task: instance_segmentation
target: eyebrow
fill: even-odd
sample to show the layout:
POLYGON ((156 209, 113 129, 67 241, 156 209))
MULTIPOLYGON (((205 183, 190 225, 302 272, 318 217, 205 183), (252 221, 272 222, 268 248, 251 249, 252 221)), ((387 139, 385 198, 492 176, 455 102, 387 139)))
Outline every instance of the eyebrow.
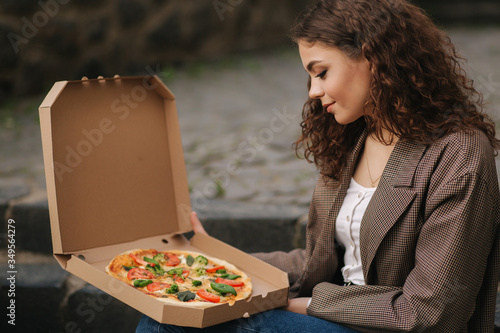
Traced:
POLYGON ((310 61, 307 65, 306 68, 308 72, 311 72, 313 66, 317 64, 317 63, 321 63, 323 61, 321 60, 314 60, 310 61))

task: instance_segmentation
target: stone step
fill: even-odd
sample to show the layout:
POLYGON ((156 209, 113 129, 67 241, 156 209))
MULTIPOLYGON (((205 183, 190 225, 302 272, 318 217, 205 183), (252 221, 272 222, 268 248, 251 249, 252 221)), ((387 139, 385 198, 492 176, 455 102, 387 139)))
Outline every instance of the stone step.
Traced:
POLYGON ((7 243, 6 233, 7 235, 7 222, 10 218, 15 221, 15 244, 17 250, 48 254, 53 254, 52 245, 48 204, 47 200, 45 195, 40 195, 36 197, 29 197, 28 200, 23 200, 11 202, 6 211, 5 219, 2 226, 0 242, 0 248, 5 248, 7 243))
POLYGON ((17 274, 15 274, 15 283, 11 285, 7 278, 13 275, 2 276, 9 270, 5 265, 0 267, 2 273, 1 284, 1 294, 2 304, 10 304, 14 300, 15 310, 7 309, 7 313, 15 314, 15 326, 9 324, 10 317, 1 321, 2 332, 127 332, 133 332, 142 314, 137 311, 62 269, 54 258, 52 263, 38 264, 17 264, 17 274))
POLYGON ((70 274, 65 271, 55 262, 48 264, 16 264, 16 273, 11 274, 7 265, 0 266, 1 282, 1 294, 2 304, 7 305, 7 319, 1 321, 2 328, 2 332, 46 332, 60 332, 60 324, 63 320, 60 309, 66 296, 65 282, 70 274), (9 324, 8 320, 14 320, 15 326, 9 324))
MULTIPOLYGON (((288 205, 262 205, 222 200, 211 200, 203 201, 193 198, 193 209, 197 211, 199 217, 211 235, 229 244, 247 252, 282 250, 286 251, 297 247, 301 242, 298 224, 299 219, 308 212, 306 208, 288 205)), ((7 209, 0 233, 0 248, 5 249, 7 244, 7 222, 10 218, 15 221, 15 238, 17 250, 49 254, 53 254, 50 227, 50 223, 47 199, 45 195, 41 194, 24 199, 11 201, 7 209)))
POLYGON ((193 208, 197 213, 207 232, 212 236, 248 253, 256 252, 287 251, 302 246, 305 234, 301 230, 301 222, 307 214, 308 209, 289 205, 264 205, 234 202, 223 200, 211 200, 202 205, 193 200, 193 208))

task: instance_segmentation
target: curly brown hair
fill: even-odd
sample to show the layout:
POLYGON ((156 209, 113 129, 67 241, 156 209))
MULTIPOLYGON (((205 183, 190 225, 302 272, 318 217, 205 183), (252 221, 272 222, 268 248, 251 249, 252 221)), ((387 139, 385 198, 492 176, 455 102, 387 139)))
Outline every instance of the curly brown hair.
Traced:
MULTIPOLYGON (((435 25, 423 10, 403 0, 320 0, 313 8, 301 14, 291 32, 292 39, 296 42, 319 43, 337 48, 353 59, 367 58, 372 76, 369 97, 365 105, 366 109, 374 111, 352 123, 345 125, 338 124, 333 116, 324 110, 319 100, 309 98, 303 107, 302 135, 295 143, 296 154, 303 147, 305 158, 310 162, 314 162, 322 174, 338 179, 349 151, 365 129, 385 143, 382 133, 384 128, 403 140, 409 140, 429 145, 447 134, 461 130, 479 129, 484 132, 495 149, 500 148, 500 140, 496 140, 494 122, 483 112, 482 95, 476 91, 461 65, 462 58, 458 55, 449 37, 435 25)), ((308 90, 311 83, 309 77, 308 90)))

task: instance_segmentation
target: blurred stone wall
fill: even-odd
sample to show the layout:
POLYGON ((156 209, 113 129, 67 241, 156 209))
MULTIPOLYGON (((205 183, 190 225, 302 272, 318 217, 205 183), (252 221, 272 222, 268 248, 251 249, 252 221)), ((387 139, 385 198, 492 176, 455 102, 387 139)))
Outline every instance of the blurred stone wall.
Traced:
MULTIPOLYGON (((158 70, 160 65, 187 62, 196 59, 213 59, 230 53, 269 48, 289 43, 287 33, 297 14, 314 0, 105 0, 1 0, 0 8, 0 101, 6 97, 47 92, 54 81, 99 76, 149 74, 158 70)), ((414 0, 441 22, 500 22, 500 0, 442 0, 438 1, 414 0)))
POLYGON ((278 0, 108 0, 1 0, 0 5, 0 98, 7 96, 37 93, 47 90, 55 80, 78 79, 85 75, 89 77, 138 74, 157 69, 159 64, 182 62, 203 58, 208 59, 235 52, 268 48, 288 42, 287 32, 297 13, 307 5, 307 0, 292 1, 278 0))
POLYGON ((497 25, 500 24, 500 0, 407 0, 425 9, 438 24, 465 24, 470 25, 493 24, 497 25))

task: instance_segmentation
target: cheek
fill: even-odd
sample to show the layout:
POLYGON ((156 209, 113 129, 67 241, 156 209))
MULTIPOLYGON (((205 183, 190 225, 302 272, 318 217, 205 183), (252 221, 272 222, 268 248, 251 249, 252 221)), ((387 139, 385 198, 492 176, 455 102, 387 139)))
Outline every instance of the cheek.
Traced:
POLYGON ((324 85, 325 89, 325 92, 331 97, 336 100, 341 98, 341 96, 345 95, 345 83, 340 80, 333 78, 328 80, 326 80, 324 85))
POLYGON ((354 99, 355 95, 358 95, 357 91, 357 87, 353 84, 352 79, 347 76, 343 76, 341 77, 337 76, 337 77, 331 79, 331 81, 327 82, 327 86, 326 91, 330 97, 334 99, 341 104, 347 102, 352 102, 352 99, 354 99))
POLYGON ((352 99, 355 99, 364 104, 368 98, 369 94, 370 84, 370 80, 363 75, 359 75, 361 73, 357 73, 358 75, 354 75, 345 82, 345 87, 349 87, 349 93, 352 99))
POLYGON ((348 103, 352 105, 352 103, 364 105, 369 95, 370 81, 370 77, 363 72, 355 69, 350 68, 346 70, 338 71, 333 75, 329 76, 324 83, 323 87, 328 95, 333 99, 339 102, 339 104, 348 103))

